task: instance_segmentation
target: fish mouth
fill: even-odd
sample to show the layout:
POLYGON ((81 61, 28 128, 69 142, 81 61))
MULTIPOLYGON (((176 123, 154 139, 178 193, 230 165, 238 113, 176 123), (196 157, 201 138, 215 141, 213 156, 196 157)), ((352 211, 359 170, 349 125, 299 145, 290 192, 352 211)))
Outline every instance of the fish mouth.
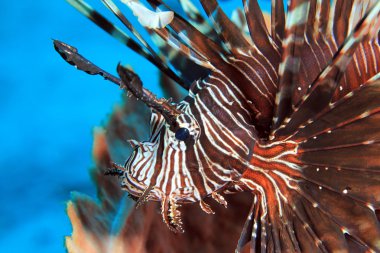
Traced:
POLYGON ((170 194, 165 194, 163 190, 160 189, 156 186, 147 186, 134 178, 129 174, 125 174, 122 179, 122 186, 136 201, 136 209, 146 202, 151 201, 161 202, 161 213, 163 221, 173 233, 183 233, 184 231, 182 224, 181 212, 180 212, 179 208, 183 204, 187 204, 196 202, 193 191, 189 190, 186 191, 182 190, 177 190, 170 194))
MULTIPOLYGON (((122 178, 122 187, 131 194, 136 201, 136 208, 138 208, 146 202, 150 201, 161 202, 161 214, 163 222, 167 225, 170 230, 175 233, 183 233, 184 231, 180 208, 183 204, 189 204, 198 203, 201 210, 209 214, 213 214, 215 213, 206 201, 209 197, 225 207, 227 207, 227 203, 222 195, 220 195, 228 184, 217 189, 213 189, 209 192, 203 192, 203 194, 193 185, 189 185, 182 187, 169 190, 162 188, 162 184, 157 184, 151 180, 145 181, 133 176, 130 168, 126 170, 122 178)), ((194 167, 188 170, 196 169, 194 167)))
POLYGON ((144 192, 146 188, 146 186, 134 178, 130 176, 131 175, 127 172, 121 179, 121 187, 125 190, 135 198, 140 198, 144 192))
MULTIPOLYGON (((128 192, 135 197, 137 197, 136 208, 138 208, 146 202, 150 201, 154 201, 161 202, 161 213, 163 221, 173 233, 184 233, 184 230, 182 226, 182 222, 181 213, 178 208, 184 203, 189 203, 193 202, 173 194, 167 195, 161 190, 154 186, 147 186, 144 190, 138 189, 138 191, 128 192)), ((130 185, 127 191, 131 189, 137 189, 130 185)))

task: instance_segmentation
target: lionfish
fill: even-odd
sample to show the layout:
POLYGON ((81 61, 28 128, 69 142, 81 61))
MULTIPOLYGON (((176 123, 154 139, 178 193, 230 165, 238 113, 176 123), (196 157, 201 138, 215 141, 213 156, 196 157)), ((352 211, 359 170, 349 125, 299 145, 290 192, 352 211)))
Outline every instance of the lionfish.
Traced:
POLYGON ((103 29, 154 64, 166 75, 188 91, 188 95, 180 102, 157 97, 143 86, 139 76, 130 69, 119 64, 117 70, 119 77, 110 74, 80 55, 76 48, 59 41, 54 41, 55 48, 67 62, 92 75, 100 75, 119 86, 151 108, 150 137, 147 141, 130 141, 134 150, 123 166, 115 164, 107 173, 118 177, 123 188, 136 198, 139 204, 149 200, 160 201, 163 221, 175 232, 183 232, 179 205, 197 202, 207 214, 214 212, 206 202, 208 197, 227 207, 223 193, 251 192, 252 204, 235 252, 240 252, 247 247, 253 252, 352 252, 352 243, 359 245, 364 252, 380 252, 380 228, 378 211, 380 204, 380 2, 375 0, 290 0, 285 11, 283 0, 272 0, 270 22, 268 26, 257 0, 243 0, 244 11, 238 14, 248 31, 227 17, 216 0, 199 0, 209 19, 204 18, 197 6, 189 0, 180 0, 187 20, 161 0, 147 0, 153 10, 136 0, 123 0, 148 31, 163 55, 156 54, 112 0, 101 0, 139 41, 134 40, 82 0, 67 1, 103 29))

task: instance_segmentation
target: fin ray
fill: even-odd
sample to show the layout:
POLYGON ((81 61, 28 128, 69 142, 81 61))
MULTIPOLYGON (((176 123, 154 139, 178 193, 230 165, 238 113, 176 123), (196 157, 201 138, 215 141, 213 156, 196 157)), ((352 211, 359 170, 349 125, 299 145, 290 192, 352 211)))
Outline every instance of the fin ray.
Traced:
MULTIPOLYGON (((377 2, 371 10, 355 29, 355 30, 347 39, 334 58, 332 62, 319 76, 310 87, 309 92, 304 97, 302 101, 295 108, 281 109, 290 114, 289 110, 294 111, 285 125, 275 125, 274 128, 278 128, 273 135, 280 136, 285 136, 293 133, 302 124, 319 113, 328 106, 332 99, 338 83, 351 60, 354 53, 357 48, 363 40, 373 37, 378 31, 380 25, 378 19, 380 8, 380 2, 377 2)), ((280 119, 284 118, 285 113, 280 119)))
POLYGON ((172 70, 164 64, 163 65, 162 61, 156 58, 145 48, 141 46, 128 35, 119 28, 106 19, 106 18, 89 6, 85 1, 81 0, 65 0, 81 13, 113 37, 146 59, 167 75, 186 89, 188 89, 189 84, 187 84, 172 70))
POLYGON ((224 44, 230 51, 235 49, 233 48, 249 48, 250 46, 249 42, 245 39, 242 33, 236 26, 227 16, 221 8, 216 0, 200 0, 201 3, 206 13, 214 25, 216 31, 219 35, 224 44))

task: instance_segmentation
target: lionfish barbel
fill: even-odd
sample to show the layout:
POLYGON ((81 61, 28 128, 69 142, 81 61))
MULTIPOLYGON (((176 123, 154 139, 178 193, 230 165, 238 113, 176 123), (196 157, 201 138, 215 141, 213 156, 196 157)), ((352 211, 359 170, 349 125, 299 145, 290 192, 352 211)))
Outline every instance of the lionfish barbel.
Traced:
POLYGON ((227 207, 223 193, 251 192, 253 202, 235 252, 241 252, 246 245, 253 252, 350 252, 349 239, 369 252, 380 252, 380 226, 379 222, 380 190, 380 2, 375 0, 290 0, 285 13, 283 0, 272 0, 270 25, 265 19, 257 0, 243 0, 244 12, 240 11, 242 26, 228 18, 216 0, 199 0, 209 19, 204 18, 199 9, 189 0, 179 0, 187 19, 182 17, 161 0, 147 0, 154 12, 137 0, 123 1, 148 31, 161 51, 161 56, 154 51, 112 0, 101 0, 137 39, 133 39, 94 10, 82 0, 67 1, 103 29, 151 62, 166 75, 188 91, 188 95, 179 103, 156 96, 144 87, 137 74, 119 64, 117 70, 119 77, 111 75, 82 56, 74 47, 59 41, 54 41, 55 48, 67 62, 90 74, 99 75, 114 83, 152 109, 149 141, 130 141, 134 151, 123 166, 115 164, 107 173, 119 177, 122 188, 138 199, 138 205, 149 200, 160 201, 163 220, 173 232, 183 232, 179 205, 198 202, 203 210, 210 214, 214 212, 206 201, 207 196, 227 207))

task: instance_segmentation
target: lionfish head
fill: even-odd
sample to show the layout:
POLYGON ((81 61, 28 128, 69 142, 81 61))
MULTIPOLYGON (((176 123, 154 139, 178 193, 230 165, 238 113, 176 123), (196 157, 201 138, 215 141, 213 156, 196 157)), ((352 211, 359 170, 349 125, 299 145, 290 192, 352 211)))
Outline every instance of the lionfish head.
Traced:
POLYGON ((195 188, 194 184, 190 176, 191 169, 188 165, 188 153, 198 141, 200 134, 200 129, 196 119, 189 116, 184 113, 179 115, 176 121, 176 126, 170 125, 160 113, 156 111, 152 111, 150 129, 150 137, 148 141, 139 142, 132 139, 130 142, 134 149, 131 155, 128 159, 125 165, 126 169, 124 183, 130 193, 136 196, 140 197, 144 194, 147 199, 158 200, 162 200, 169 196, 177 201, 193 202, 200 198, 199 193, 195 188))
MULTIPOLYGON (((240 133, 225 133, 231 131, 219 123, 226 117, 221 112, 221 118, 207 118, 208 105, 211 101, 204 100, 205 95, 201 94, 210 92, 208 87, 200 88, 196 97, 189 95, 181 102, 176 104, 164 99, 158 99, 149 91, 142 87, 140 79, 131 71, 119 65, 118 72, 127 90, 152 109, 150 125, 150 138, 146 141, 129 140, 134 150, 123 167, 124 172, 121 177, 122 185, 129 193, 138 198, 138 204, 150 200, 161 201, 164 221, 172 228, 179 231, 180 223, 179 212, 176 208, 182 203, 199 202, 202 209, 208 213, 212 213, 211 209, 203 200, 206 196, 210 196, 223 205, 227 204, 222 196, 217 193, 237 177, 236 172, 232 167, 229 160, 225 154, 226 150, 221 146, 214 144, 223 140, 219 137, 239 139, 235 136, 240 133), (204 107, 201 111, 200 106, 204 107)), ((193 86, 199 87, 196 82, 193 86)), ((247 156, 250 151, 246 149, 247 156)), ((229 145, 240 145, 233 143, 229 145)))

